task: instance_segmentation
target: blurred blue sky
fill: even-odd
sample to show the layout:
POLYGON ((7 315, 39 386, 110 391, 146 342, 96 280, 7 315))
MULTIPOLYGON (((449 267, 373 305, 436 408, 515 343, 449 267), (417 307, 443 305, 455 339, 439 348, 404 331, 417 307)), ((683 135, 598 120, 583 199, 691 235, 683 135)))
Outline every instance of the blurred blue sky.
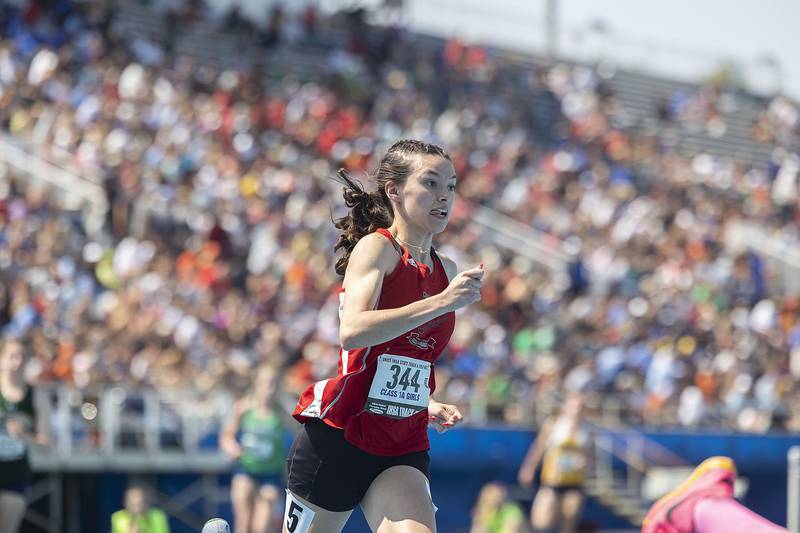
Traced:
MULTIPOLYGON (((752 0, 674 0, 667 2, 632 0, 559 0, 559 49, 566 57, 594 61, 607 57, 633 68, 691 79, 701 78, 724 60, 731 59, 742 65, 747 83, 758 92, 770 94, 780 86, 796 99, 800 99, 800 0, 770 0, 763 2, 752 0), (774 65, 765 59, 771 55, 774 65)), ((469 39, 490 41, 507 46, 540 52, 544 50, 545 0, 407 0, 409 23, 416 28, 447 35, 457 34, 469 39)))

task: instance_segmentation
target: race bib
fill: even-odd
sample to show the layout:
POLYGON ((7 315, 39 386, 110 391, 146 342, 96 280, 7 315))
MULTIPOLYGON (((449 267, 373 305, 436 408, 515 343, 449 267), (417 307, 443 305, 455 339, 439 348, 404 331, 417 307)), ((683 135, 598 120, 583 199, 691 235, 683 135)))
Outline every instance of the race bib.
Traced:
POLYGON ((582 454, 574 452, 563 452, 561 456, 558 459, 558 470, 568 472, 580 471, 585 468, 585 460, 582 454))
POLYGON ((403 419, 422 411, 428 407, 430 393, 429 381, 431 369, 430 362, 407 357, 388 354, 383 354, 378 357, 376 370, 365 406, 366 411, 396 419, 403 419))
POLYGON ((290 533, 307 533, 312 524, 316 512, 310 508, 302 501, 297 498, 287 488, 286 493, 287 494, 284 519, 284 531, 290 533))

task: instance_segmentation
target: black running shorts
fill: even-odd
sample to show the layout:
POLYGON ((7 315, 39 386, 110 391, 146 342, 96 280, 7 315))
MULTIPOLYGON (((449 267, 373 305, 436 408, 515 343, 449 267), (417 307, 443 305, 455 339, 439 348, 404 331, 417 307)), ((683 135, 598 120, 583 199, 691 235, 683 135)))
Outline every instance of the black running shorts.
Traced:
POLYGON ((379 456, 368 453, 354 446, 345 440, 343 431, 329 426, 320 420, 311 420, 305 424, 295 439, 288 457, 288 489, 297 496, 328 511, 340 512, 352 510, 360 503, 375 478, 390 467, 404 465, 415 468, 428 478, 430 459, 427 451, 416 452, 394 457, 379 456))

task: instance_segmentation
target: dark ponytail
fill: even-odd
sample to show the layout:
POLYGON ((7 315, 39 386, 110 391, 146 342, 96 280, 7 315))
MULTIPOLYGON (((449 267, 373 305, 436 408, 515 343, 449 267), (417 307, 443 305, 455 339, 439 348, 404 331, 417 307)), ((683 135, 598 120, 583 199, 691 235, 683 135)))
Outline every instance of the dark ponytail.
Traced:
POLYGON ((364 236, 374 232, 379 228, 387 228, 392 224, 394 216, 392 206, 385 192, 385 184, 390 181, 401 185, 413 170, 414 155, 436 155, 448 160, 452 159, 443 148, 436 145, 414 140, 400 140, 393 144, 381 160, 374 177, 377 187, 375 192, 369 193, 342 168, 337 173, 337 177, 344 187, 343 194, 345 204, 349 210, 349 214, 334 221, 335 227, 341 231, 340 235, 334 247, 334 252, 343 249, 344 253, 337 261, 335 267, 336 273, 343 276, 349 262, 350 254, 357 243, 364 236))
POLYGON ((337 274, 344 275, 349 259, 350 253, 360 239, 364 236, 375 231, 379 228, 390 226, 393 218, 392 211, 384 190, 379 190, 372 193, 366 192, 349 174, 345 169, 340 169, 337 173, 337 178, 344 184, 343 195, 345 204, 349 210, 349 214, 333 222, 335 226, 341 233, 334 247, 335 252, 340 249, 344 249, 345 253, 336 261, 335 270, 337 274))

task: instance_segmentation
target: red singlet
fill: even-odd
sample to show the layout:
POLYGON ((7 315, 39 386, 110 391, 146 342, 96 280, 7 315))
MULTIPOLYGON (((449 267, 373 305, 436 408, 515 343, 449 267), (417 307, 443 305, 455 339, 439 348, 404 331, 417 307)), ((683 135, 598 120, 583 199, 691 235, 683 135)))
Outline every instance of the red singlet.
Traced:
MULTIPOLYGON (((348 351, 341 349, 337 376, 312 385, 302 394, 292 415, 301 423, 318 417, 331 426, 344 430, 346 440, 364 451, 377 455, 395 456, 429 449, 427 397, 435 391, 434 363, 447 344, 454 329, 455 313, 450 311, 385 343, 348 351)), ((394 270, 384 278, 376 309, 398 308, 443 291, 450 284, 446 272, 434 250, 430 251, 435 265, 431 272, 425 265, 418 265, 405 249, 397 244, 388 230, 382 228, 377 231, 389 239, 402 256, 394 270)), ((340 292, 340 303, 343 299, 343 288, 340 292)))

